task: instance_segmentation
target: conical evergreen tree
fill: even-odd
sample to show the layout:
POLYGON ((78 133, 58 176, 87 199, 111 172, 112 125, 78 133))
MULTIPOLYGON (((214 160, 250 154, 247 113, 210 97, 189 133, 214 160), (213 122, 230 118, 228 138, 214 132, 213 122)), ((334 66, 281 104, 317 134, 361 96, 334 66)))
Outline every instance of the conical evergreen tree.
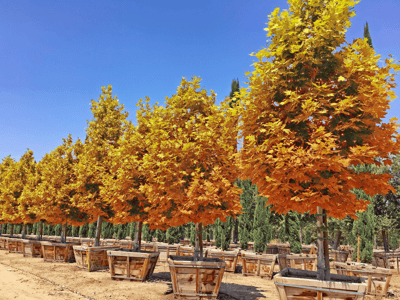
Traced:
POLYGON ((104 239, 111 239, 113 236, 113 224, 109 223, 110 222, 103 221, 101 225, 101 237, 104 239))
POLYGON ((269 211, 270 207, 266 207, 267 203, 267 198, 258 196, 256 199, 256 205, 254 215, 253 231, 254 241, 254 252, 262 252, 266 250, 266 245, 268 241, 269 243, 271 231, 271 227, 269 223, 270 212, 269 211))
POLYGON ((231 240, 232 236, 232 232, 234 228, 235 221, 233 218, 229 217, 226 217, 227 221, 225 222, 221 222, 221 247, 224 251, 228 250, 231 240))
POLYGON ((150 229, 148 224, 143 224, 142 233, 143 233, 142 237, 144 241, 150 241, 148 242, 152 241, 153 232, 155 231, 151 230, 150 229))
POLYGON ((366 21, 366 25, 364 25, 364 38, 367 38, 367 41, 370 47, 373 48, 372 41, 369 31, 368 23, 366 21))
POLYGON ((221 223, 222 223, 219 218, 214 222, 214 227, 215 245, 216 247, 220 248, 222 244, 222 230, 221 223))
POLYGON ((166 237, 168 244, 179 243, 180 235, 181 235, 180 230, 180 226, 176 227, 169 227, 166 232, 166 237))
POLYGON ((58 224, 54 226, 54 231, 56 236, 61 236, 62 226, 62 224, 58 224))
POLYGON ((96 220, 94 223, 90 224, 89 225, 87 237, 89 238, 93 238, 95 237, 97 222, 96 220))
POLYGON ((79 237, 83 237, 86 238, 88 234, 89 226, 89 224, 85 224, 85 225, 80 226, 79 231, 79 237))
POLYGON ((81 226, 72 226, 72 236, 75 237, 79 237, 79 227, 81 226))
POLYGON ((164 241, 166 238, 166 232, 165 230, 157 229, 156 228, 155 237, 156 237, 158 242, 164 242, 164 241))
POLYGON ((244 190, 240 196, 240 201, 242 208, 243 213, 238 217, 239 221, 239 235, 240 247, 243 249, 248 249, 248 242, 251 241, 251 234, 253 230, 254 214, 254 210, 255 206, 254 204, 256 195, 257 187, 254 185, 252 185, 250 180, 238 180, 238 187, 244 190))
POLYGON ((300 223, 298 215, 296 212, 291 211, 286 214, 285 219, 285 229, 290 245, 291 252, 296 253, 302 253, 302 246, 300 240, 300 223))

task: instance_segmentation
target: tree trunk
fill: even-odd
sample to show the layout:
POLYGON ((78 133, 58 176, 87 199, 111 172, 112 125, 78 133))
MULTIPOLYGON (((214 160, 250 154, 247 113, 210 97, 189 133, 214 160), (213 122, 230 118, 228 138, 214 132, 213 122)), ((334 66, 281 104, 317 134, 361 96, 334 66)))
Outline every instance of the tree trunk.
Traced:
POLYGON ((0 225, 0 237, 2 234, 3 226, 5 225, 1 224, 0 225))
POLYGON ((361 239, 360 236, 358 236, 357 241, 357 262, 360 262, 360 243, 361 239))
POLYGON ((327 218, 326 217, 326 211, 321 208, 322 207, 317 207, 317 226, 318 244, 317 267, 317 280, 329 280, 329 260, 328 243, 326 227, 327 218))
POLYGON ((324 274, 325 280, 330 280, 330 271, 329 252, 329 242, 328 238, 327 221, 327 211, 325 210, 323 210, 323 214, 324 214, 323 218, 324 230, 323 235, 324 239, 323 240, 324 244, 324 248, 325 268, 325 276, 324 274))
POLYGON ((14 224, 10 224, 11 228, 10 229, 10 237, 14 236, 13 235, 14 229, 14 224))
POLYGON ((101 230, 102 222, 102 217, 100 216, 98 216, 96 229, 95 240, 94 246, 97 247, 101 246, 100 245, 101 230))
POLYGON ((136 222, 135 234, 135 238, 134 245, 133 247, 134 251, 139 251, 141 247, 141 242, 142 230, 143 222, 136 222))
POLYGON ((387 237, 386 231, 384 230, 382 230, 383 245, 384 249, 385 252, 389 252, 389 247, 387 237))
POLYGON ((337 228, 336 234, 335 236, 335 240, 333 248, 335 250, 337 250, 340 244, 340 240, 342 232, 341 232, 340 228, 337 228))
POLYGON ((377 236, 378 235, 374 234, 374 242, 373 249, 377 249, 377 236))
POLYGON ((210 242, 210 235, 209 224, 206 228, 207 240, 207 242, 210 242))
POLYGON ((37 240, 42 240, 43 230, 43 224, 40 220, 39 225, 39 233, 37 237, 37 240))
POLYGON ((238 242, 238 227, 239 223, 238 221, 238 217, 236 217, 236 219, 234 221, 233 239, 232 239, 234 244, 237 244, 238 242))
POLYGON ((303 245, 303 238, 302 233, 302 229, 301 226, 299 232, 300 244, 303 245))
POLYGON ((22 236, 21 236, 24 240, 26 237, 26 224, 23 224, 22 236))
POLYGON ((203 251, 202 232, 202 223, 196 223, 195 228, 195 247, 194 260, 195 262, 203 259, 203 251))
POLYGON ((67 222, 62 225, 61 238, 61 243, 66 243, 67 226, 67 225, 67 222))

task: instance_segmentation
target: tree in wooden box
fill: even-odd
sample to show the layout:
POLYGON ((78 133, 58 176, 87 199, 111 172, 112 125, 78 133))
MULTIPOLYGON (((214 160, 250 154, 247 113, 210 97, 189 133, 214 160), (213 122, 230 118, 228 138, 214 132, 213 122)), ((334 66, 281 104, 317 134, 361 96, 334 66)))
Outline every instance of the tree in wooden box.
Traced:
POLYGON ((149 129, 145 139, 148 152, 140 161, 140 167, 146 180, 145 184, 140 187, 149 202, 149 206, 143 209, 148 213, 147 220, 151 228, 166 228, 170 226, 178 226, 193 221, 196 225, 196 244, 194 256, 181 258, 170 256, 168 261, 173 282, 174 293, 181 296, 206 297, 216 298, 225 265, 222 260, 211 258, 202 258, 202 225, 211 224, 218 218, 225 223, 227 216, 235 217, 240 211, 239 189, 234 183, 239 174, 232 157, 235 151, 231 141, 237 136, 236 124, 237 109, 229 107, 227 98, 219 108, 215 103, 215 92, 208 96, 206 90, 200 88, 200 79, 194 77, 192 81, 182 80, 176 94, 166 100, 166 108, 155 105, 151 110, 148 97, 145 106, 142 102, 138 121, 146 124, 149 129), (193 274, 193 268, 200 271, 193 274), (213 268, 207 268, 214 264, 213 268))
POLYGON ((76 206, 73 200, 73 195, 77 193, 74 185, 77 179, 76 175, 72 167, 79 162, 79 157, 82 152, 83 145, 79 140, 74 144, 70 135, 67 139, 63 139, 63 144, 58 147, 53 151, 45 155, 39 165, 41 176, 41 181, 32 194, 38 204, 36 213, 49 224, 62 224, 62 232, 60 242, 42 242, 42 250, 44 261, 57 261, 74 262, 73 243, 66 243, 67 224, 78 226, 82 225, 90 221, 90 216, 76 206))
MULTIPOLYGON (((348 215, 354 217, 356 212, 366 210, 369 201, 359 199, 350 191, 355 188, 363 189, 368 195, 385 194, 394 188, 388 184, 389 174, 355 173, 349 165, 380 163, 373 160, 379 156, 384 164, 390 164, 389 155, 399 153, 400 137, 396 132, 398 126, 393 118, 387 123, 380 123, 394 97, 394 75, 389 72, 393 67, 395 71, 400 69, 393 59, 387 59, 384 67, 377 66, 379 58, 365 40, 359 39, 350 44, 345 44, 345 32, 351 24, 349 20, 354 14, 353 8, 356 2, 351 0, 328 1, 314 0, 292 0, 288 11, 279 12, 278 8, 271 14, 267 30, 271 41, 267 47, 254 54, 257 59, 253 73, 249 73, 249 88, 241 90, 241 134, 245 142, 241 153, 242 177, 251 179, 258 187, 260 195, 266 197, 277 213, 285 213, 289 211, 317 214, 319 246, 317 267, 318 281, 329 281, 329 259, 326 225, 327 215, 341 219, 348 215)), ((313 290, 316 297, 326 292, 322 286, 313 290)), ((289 286, 281 282, 276 286, 281 290, 289 286)), ((351 298, 358 295, 349 293, 351 298)), ((296 273, 306 272, 298 269, 296 273)), ((297 279, 297 286, 302 286, 297 279)), ((287 277, 293 273, 286 272, 287 277)), ((304 286, 302 291, 309 289, 304 286)))

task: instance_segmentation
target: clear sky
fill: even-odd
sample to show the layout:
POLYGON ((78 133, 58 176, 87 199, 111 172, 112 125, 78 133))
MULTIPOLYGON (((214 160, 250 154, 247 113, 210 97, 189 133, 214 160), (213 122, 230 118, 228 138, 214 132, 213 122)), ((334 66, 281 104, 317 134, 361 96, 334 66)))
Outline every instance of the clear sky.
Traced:
MULTIPOLYGON (((182 78, 195 75, 201 78, 203 88, 216 91, 218 103, 229 95, 232 80, 238 78, 241 86, 245 86, 245 72, 253 70, 254 57, 248 55, 264 47, 267 39, 265 29, 269 14, 277 7, 288 9, 286 0, 240 0, 166 1, 156 0, 138 1, 66 0, 62 1, 26 0, 2 1, 0 16, 0 160, 9 155, 18 160, 28 148, 32 150, 37 161, 62 143, 62 139, 71 134, 74 140, 85 137, 86 121, 92 119, 90 100, 99 98, 102 86, 112 85, 113 91, 129 113, 129 119, 136 123, 137 100, 149 96, 152 103, 163 103, 166 97, 174 94, 182 78)), ((347 33, 347 41, 362 37, 364 24, 368 22, 373 45, 376 52, 382 56, 382 62, 391 53, 396 60, 400 59, 400 0, 363 0, 355 6, 356 16, 351 19, 352 26, 347 33)), ((400 118, 400 100, 395 98, 385 120, 395 117, 400 118)), ((396 84, 400 81, 400 76, 396 76, 396 84)), ((396 95, 400 94, 400 88, 396 88, 396 95)))

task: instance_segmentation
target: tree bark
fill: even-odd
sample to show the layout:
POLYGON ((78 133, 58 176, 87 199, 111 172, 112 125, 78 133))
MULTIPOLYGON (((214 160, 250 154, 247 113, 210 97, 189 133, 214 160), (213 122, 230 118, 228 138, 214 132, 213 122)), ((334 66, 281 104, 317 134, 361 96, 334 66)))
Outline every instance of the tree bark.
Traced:
POLYGON ((98 216, 96 229, 95 240, 94 246, 97 247, 101 246, 100 245, 101 230, 102 222, 102 217, 100 216, 98 216))
POLYGON ((26 224, 23 224, 22 236, 21 236, 23 239, 26 238, 26 224))
POLYGON ((337 228, 336 234, 335 236, 335 240, 333 248, 335 250, 337 250, 340 244, 340 240, 342 232, 341 232, 340 228, 337 228))
POLYGON ((0 224, 0 237, 2 235, 3 225, 4 224, 0 224))
POLYGON ((61 238, 61 243, 66 243, 67 226, 67 225, 67 222, 62 225, 61 238))
POLYGON ((324 240, 323 239, 324 245, 324 249, 325 267, 325 276, 324 274, 325 280, 330 280, 330 271, 329 252, 329 244, 327 226, 327 212, 324 208, 323 212, 324 216, 323 217, 324 230, 323 234, 324 240))
POLYGON ((239 221, 238 223, 238 218, 237 216, 235 220, 234 218, 234 226, 233 235, 233 239, 232 239, 234 244, 237 244, 238 242, 238 229, 239 221))
POLYGON ((202 232, 202 223, 196 223, 195 226, 195 247, 194 260, 195 262, 203 259, 203 251, 202 232))
POLYGON ((39 225, 39 233, 37 239, 38 240, 42 240, 43 230, 43 224, 40 220, 39 225))
POLYGON ((324 238, 327 237, 326 226, 326 222, 327 220, 326 215, 326 211, 321 208, 322 207, 317 207, 317 226, 318 244, 317 267, 317 280, 329 280, 329 259, 328 244, 328 240, 324 238), (325 213, 325 216, 322 215, 325 213))
POLYGON ((378 235, 374 234, 374 242, 373 249, 377 249, 377 236, 378 235))
POLYGON ((358 236, 357 241, 357 262, 360 262, 360 243, 361 239, 360 236, 358 236))
POLYGON ((9 224, 11 225, 10 232, 10 237, 14 236, 13 235, 14 229, 14 224, 9 224))
POLYGON ((210 235, 209 224, 206 228, 207 240, 207 242, 210 242, 210 235))
POLYGON ((143 223, 141 222, 136 222, 135 235, 135 239, 133 249, 134 247, 134 251, 139 251, 141 247, 141 241, 142 231, 142 227, 143 223))

